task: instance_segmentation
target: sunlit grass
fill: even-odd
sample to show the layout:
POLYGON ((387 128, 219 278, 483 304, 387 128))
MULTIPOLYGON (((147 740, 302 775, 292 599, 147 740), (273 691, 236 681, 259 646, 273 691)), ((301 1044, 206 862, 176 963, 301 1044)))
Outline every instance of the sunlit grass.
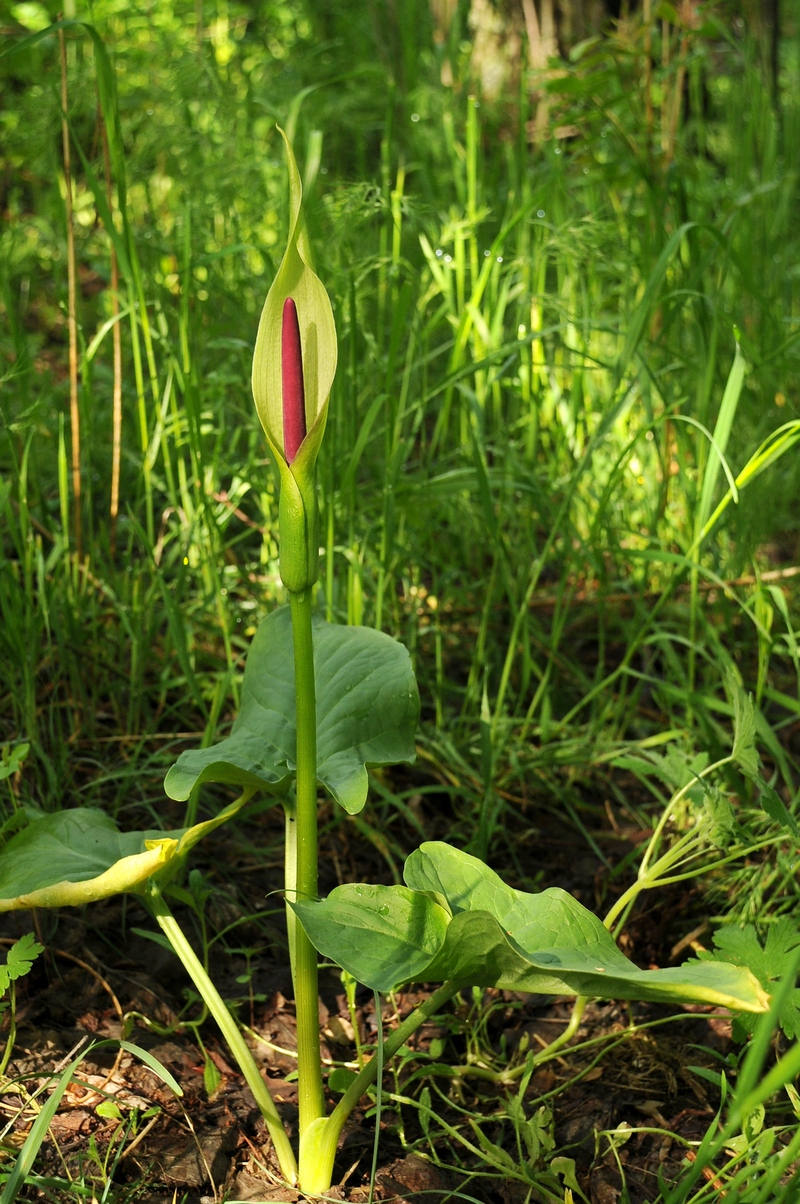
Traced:
MULTIPOLYGON (((3 60, 6 217, 0 237, 3 372, 0 486, 3 538, 0 566, 0 745, 32 744, 23 772, 0 782, 7 814, 28 801, 50 810, 77 801, 165 816, 159 778, 178 741, 210 742, 235 711, 245 651, 258 622, 282 597, 277 561, 277 493, 250 397, 249 368, 258 314, 286 231, 278 121, 292 133, 306 188, 313 246, 336 310, 341 352, 320 468, 322 568, 316 604, 334 621, 379 625, 409 645, 423 692, 419 779, 410 786, 380 777, 364 830, 392 866, 402 860, 409 830, 425 836, 425 799, 447 797, 459 843, 488 858, 512 858, 521 882, 532 871, 518 837, 567 820, 603 864, 598 832, 609 806, 646 827, 653 784, 632 786, 611 761, 650 740, 721 756, 730 744, 729 673, 757 698, 760 749, 784 801, 792 807, 798 786, 793 740, 800 666, 795 632, 798 330, 797 262, 798 60, 796 34, 784 38, 781 115, 776 114, 754 40, 712 24, 691 33, 683 105, 670 135, 681 35, 668 21, 654 25, 650 131, 639 17, 566 58, 548 80, 550 137, 531 141, 532 101, 477 105, 461 30, 434 47, 427 17, 384 30, 381 45, 360 15, 348 27, 276 4, 249 12, 181 5, 122 14, 99 0, 90 14, 115 63, 117 96, 103 95, 120 120, 111 219, 91 179, 104 180, 97 114, 98 52, 86 36, 69 35, 70 120, 75 148, 73 182, 79 278, 84 563, 75 559, 64 313, 66 270, 59 99, 42 77, 57 60, 54 37, 3 60), (120 513, 114 538, 110 519, 112 356, 109 224, 122 251, 123 422, 120 513), (445 53, 455 82, 441 83, 445 53)), ((752 923, 785 912, 792 865, 777 860, 714 880, 712 898, 752 923)), ((734 775, 728 788, 754 802, 734 775)))

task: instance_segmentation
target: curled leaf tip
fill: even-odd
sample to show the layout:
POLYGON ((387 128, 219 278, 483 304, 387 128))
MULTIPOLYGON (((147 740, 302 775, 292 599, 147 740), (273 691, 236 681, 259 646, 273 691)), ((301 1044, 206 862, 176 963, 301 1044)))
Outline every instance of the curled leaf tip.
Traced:
POLYGON ((300 330, 296 306, 292 297, 287 297, 283 305, 281 351, 284 454, 288 463, 292 463, 307 433, 306 424, 304 381, 300 330))

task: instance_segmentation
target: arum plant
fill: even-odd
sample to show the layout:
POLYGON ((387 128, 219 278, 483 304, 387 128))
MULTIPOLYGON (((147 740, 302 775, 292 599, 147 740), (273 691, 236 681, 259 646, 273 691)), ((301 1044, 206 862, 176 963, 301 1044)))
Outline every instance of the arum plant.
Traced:
POLYGON ((748 969, 720 963, 693 962, 678 968, 641 971, 620 952, 608 928, 567 893, 553 888, 532 895, 512 889, 478 859, 438 841, 424 844, 406 860, 403 886, 342 885, 323 901, 318 898, 317 794, 321 787, 350 815, 361 811, 368 798, 368 767, 413 760, 419 700, 408 653, 400 644, 375 629, 334 625, 314 615, 312 591, 318 575, 318 516, 314 476, 338 354, 331 303, 313 268, 303 217, 300 177, 286 136, 291 216, 288 245, 262 312, 253 364, 254 399, 280 478, 280 571, 289 599, 260 625, 248 654, 239 713, 228 737, 213 747, 184 752, 167 775, 164 788, 172 799, 185 801, 205 781, 240 787, 242 795, 214 818, 177 833, 121 833, 103 813, 81 810, 37 819, 8 842, 0 857, 0 909, 84 903, 122 890, 139 894, 166 935, 217 1022, 261 1109, 285 1180, 313 1197, 331 1187, 336 1150, 345 1122, 386 1062, 424 1021, 464 987, 483 986, 550 994, 712 1003, 748 1012, 765 1011, 769 999, 748 969), (297 1153, 233 1017, 167 905, 166 894, 188 901, 174 874, 196 842, 242 811, 256 792, 279 799, 285 812, 285 897, 297 1020, 299 1115, 297 1153), (319 1043, 317 961, 320 953, 378 993, 415 981, 441 985, 387 1037, 373 1058, 363 1064, 330 1114, 326 1112, 319 1043))
MULTIPOLYGON (((253 364, 253 390, 257 410, 280 475, 280 568, 290 605, 271 614, 258 631, 247 661, 241 711, 229 738, 213 748, 183 754, 165 782, 169 795, 185 800, 201 780, 227 781, 280 794, 286 814, 286 901, 297 1014, 299 1102, 299 1185, 306 1193, 322 1193, 331 1186, 335 1153, 344 1123, 385 1062, 423 1021, 466 985, 481 985, 523 990, 665 1000, 694 999, 757 1012, 768 1004, 762 988, 747 970, 718 964, 641 972, 622 955, 604 924, 561 890, 532 895, 514 891, 476 859, 440 843, 425 844, 405 864, 405 886, 345 885, 321 902, 317 896, 317 791, 320 784, 350 813, 361 810, 367 798, 367 766, 412 759, 419 703, 408 657, 400 645, 372 629, 335 626, 312 616, 312 588, 317 579, 318 517, 314 475, 336 363, 336 334, 329 298, 314 271, 303 216, 300 178, 289 141, 284 137, 289 171, 290 217, 288 245, 262 312, 253 364), (363 1066, 329 1116, 325 1112, 319 1052, 317 985, 318 951, 375 991, 390 991, 412 980, 443 984, 385 1040, 380 1054, 363 1066)), ((281 1162, 285 1176, 291 1180, 293 1167, 281 1162)))

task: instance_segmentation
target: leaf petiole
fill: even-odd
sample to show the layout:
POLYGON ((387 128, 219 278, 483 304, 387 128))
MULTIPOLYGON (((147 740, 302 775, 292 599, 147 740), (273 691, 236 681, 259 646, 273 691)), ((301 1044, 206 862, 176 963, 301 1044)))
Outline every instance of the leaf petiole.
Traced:
POLYGON ((151 913, 169 941, 215 1020, 253 1095, 270 1134, 283 1175, 290 1184, 297 1183, 297 1165, 293 1149, 279 1116, 275 1103, 236 1022, 164 899, 157 885, 151 880, 143 897, 151 913))
MULTIPOLYGON (((294 822, 296 857, 294 901, 314 901, 318 894, 317 752, 316 707, 312 623, 311 589, 299 594, 290 593, 293 641, 296 712, 296 809, 294 822)), ((317 952, 302 926, 294 924, 294 982, 297 1024, 299 1107, 301 1137, 312 1123, 325 1115, 321 1070, 319 1025, 317 952)))

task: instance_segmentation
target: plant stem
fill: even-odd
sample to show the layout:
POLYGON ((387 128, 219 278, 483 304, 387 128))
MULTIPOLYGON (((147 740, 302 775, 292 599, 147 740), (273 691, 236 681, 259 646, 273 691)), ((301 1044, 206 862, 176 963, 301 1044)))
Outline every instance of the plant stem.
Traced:
POLYGON ((151 912, 173 948, 217 1023, 256 1101, 269 1131, 283 1175, 290 1184, 297 1183, 297 1163, 287 1134, 282 1124, 274 1101, 236 1022, 162 896, 157 886, 151 881, 148 885, 145 900, 151 912))
POLYGON ((709 872, 716 864, 672 877, 666 876, 670 870, 676 868, 683 862, 688 863, 700 853, 700 845, 707 835, 707 831, 701 823, 689 830, 651 866, 650 859, 656 852, 667 822, 686 793, 694 784, 732 761, 734 756, 730 755, 708 766, 690 780, 671 798, 654 830, 642 859, 636 880, 617 900, 609 910, 603 923, 611 931, 616 920, 635 900, 642 891, 687 877, 693 877, 702 872, 709 872))
MULTIPOLYGON (((112 557, 116 550, 116 536, 119 505, 119 493, 121 458, 122 408, 122 358, 119 291, 119 270, 116 249, 113 241, 110 237, 110 285, 112 318, 116 319, 112 329, 113 362, 112 423, 112 449, 109 542, 112 557)), ((102 142, 105 180, 109 213, 113 213, 113 196, 109 145, 105 117, 102 109, 98 104, 98 121, 102 142)))
POLYGON ((590 997, 579 995, 575 999, 571 1016, 569 1021, 562 1033, 538 1053, 533 1056, 533 1062, 534 1066, 549 1059, 554 1052, 569 1042, 578 1030, 587 1004, 590 997))
POLYGON ((295 980, 295 964, 296 934, 299 923, 290 903, 297 895, 297 843, 296 804, 293 796, 289 796, 283 802, 285 825, 284 860, 284 885, 286 920, 291 973, 293 984, 295 980))
POLYGON ((329 1117, 321 1117, 305 1137, 301 1133, 300 1154, 300 1184, 303 1191, 322 1194, 330 1188, 334 1160, 340 1134, 351 1113, 368 1088, 376 1080, 380 1061, 385 1065, 417 1028, 451 999, 465 983, 461 982, 447 981, 406 1018, 382 1044, 382 1060, 374 1056, 355 1077, 329 1117))
MULTIPOLYGON (((315 901, 318 895, 318 858, 315 683, 313 650, 311 589, 299 593, 290 593, 294 656, 296 710, 296 854, 295 899, 315 901)), ((325 1114, 320 1055, 317 952, 300 924, 295 926, 293 971, 296 1012, 298 1057, 299 1123, 301 1137, 310 1124, 325 1114)))
POLYGON ((3 1054, 0 1060, 0 1080, 4 1077, 11 1057, 16 1037, 16 1000, 15 983, 12 979, 10 983, 9 999, 10 1005, 9 1032, 3 1054))

